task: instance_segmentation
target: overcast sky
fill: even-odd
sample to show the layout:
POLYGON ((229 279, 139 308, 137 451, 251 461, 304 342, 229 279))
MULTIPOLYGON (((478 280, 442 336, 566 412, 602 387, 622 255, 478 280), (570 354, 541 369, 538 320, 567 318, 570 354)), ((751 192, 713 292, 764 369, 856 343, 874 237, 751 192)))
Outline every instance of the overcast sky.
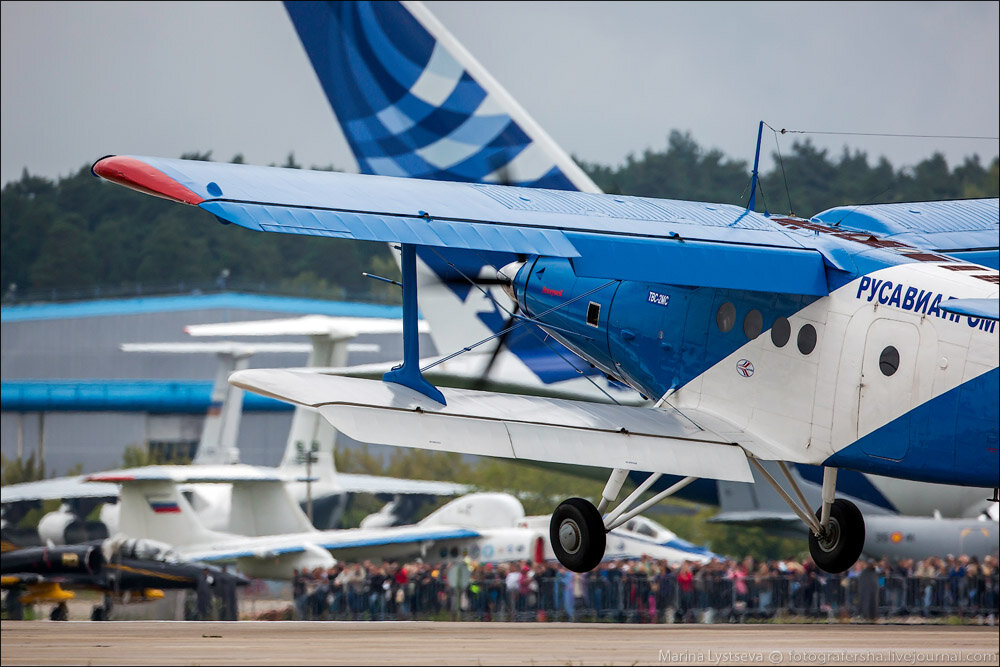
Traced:
MULTIPOLYGON (((670 130, 688 131, 703 148, 718 148, 730 158, 752 161, 757 123, 762 119, 774 127, 809 131, 979 136, 989 139, 959 140, 817 135, 811 139, 837 157, 845 144, 866 152, 872 161, 884 154, 897 167, 913 164, 940 150, 953 164, 976 152, 986 161, 998 153, 1000 20, 997 2, 780 3, 661 3, 427 2, 429 8, 562 147, 579 159, 616 166, 630 153, 663 149, 670 130)), ((182 152, 211 150, 218 161, 242 153, 250 164, 282 163, 291 150, 303 165, 330 165, 353 172, 357 169, 282 3, 8 2, 2 3, 2 183, 19 178, 23 169, 50 178, 67 175, 106 154, 121 153, 178 157, 182 152)), ((764 154, 774 151, 774 136, 765 136, 764 154)), ((792 137, 784 136, 780 147, 790 149, 792 137)))

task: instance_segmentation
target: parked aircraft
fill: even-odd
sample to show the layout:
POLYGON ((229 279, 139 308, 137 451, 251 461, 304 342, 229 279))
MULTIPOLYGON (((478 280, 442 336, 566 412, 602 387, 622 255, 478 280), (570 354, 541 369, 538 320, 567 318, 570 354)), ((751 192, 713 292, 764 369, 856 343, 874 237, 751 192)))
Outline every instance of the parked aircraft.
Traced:
MULTIPOLYGON (((285 2, 287 10, 362 173, 439 180, 501 183, 599 193, 593 182, 447 29, 420 2, 285 2), (396 86, 409 87, 410 94, 394 106, 385 101, 397 99, 396 86)), ((417 247, 417 273, 423 317, 431 323, 431 337, 442 354, 460 350, 473 340, 497 337, 444 363, 428 358, 425 376, 436 385, 510 392, 640 403, 641 397, 621 383, 609 382, 591 367, 589 381, 577 374, 557 340, 542 341, 530 327, 506 330, 518 307, 503 295, 489 268, 515 260, 513 255, 494 258, 483 252, 417 247)), ((913 526, 938 513, 947 518, 932 524, 936 542, 943 533, 963 542, 969 521, 987 510, 989 490, 896 479, 844 469, 838 474, 837 493, 888 515, 914 515, 913 526)), ((966 221, 967 230, 917 240, 920 230, 903 217, 875 215, 865 209, 855 209, 836 226, 861 232, 873 231, 889 239, 924 246, 976 264, 998 268, 997 236, 994 230, 982 237, 982 222, 966 221), (953 237, 974 232, 979 229, 976 243, 952 243, 953 237)), ((709 504, 722 505, 730 522, 771 525, 751 504, 736 508, 737 500, 769 495, 742 484, 697 480, 678 492, 679 496, 709 504)), ((797 463, 791 470, 813 507, 821 494, 822 469, 797 463)), ((665 474, 650 490, 661 491, 681 479, 665 474)), ((376 368, 342 370, 353 376, 376 368)))
MULTIPOLYGON (((943 518, 941 510, 929 503, 921 515, 903 515, 887 507, 885 499, 870 486, 867 492, 850 497, 864 514, 866 527, 863 554, 868 558, 918 559, 949 554, 975 556, 981 560, 985 555, 996 555, 1000 547, 1000 524, 997 517, 997 503, 988 503, 984 495, 979 498, 980 503, 989 505, 988 511, 964 517, 943 518)), ((763 527, 772 533, 795 537, 804 536, 807 528, 773 488, 766 484, 749 484, 734 482, 718 482, 719 512, 708 521, 740 526, 755 525, 763 527)), ((791 475, 805 496, 805 505, 815 507, 821 503, 821 487, 803 477, 802 470, 810 475, 814 466, 789 466, 791 475)), ((962 503, 962 494, 958 493, 950 500, 941 492, 951 487, 923 484, 918 486, 936 487, 936 498, 925 499, 930 503, 962 503)), ((771 461, 761 465, 773 478, 781 475, 780 468, 771 461)), ((764 482, 761 472, 755 471, 755 481, 764 482)), ((961 507, 946 507, 953 512, 961 507)))
MULTIPOLYGON (((235 342, 143 343, 123 344, 122 349, 130 352, 216 354, 218 362, 212 398, 192 465, 216 466, 218 476, 254 474, 255 467, 240 464, 237 443, 243 396, 241 390, 227 383, 230 372, 247 367, 251 354, 270 352, 308 352, 315 358, 317 348, 337 351, 336 359, 343 361, 351 344, 347 342, 360 331, 400 331, 399 320, 381 320, 377 318, 333 318, 311 316, 298 323, 323 327, 323 340, 312 345, 296 343, 239 343, 235 342)), ((292 483, 293 496, 304 506, 311 505, 314 522, 329 528, 338 523, 350 493, 366 493, 399 498, 420 498, 465 493, 467 486, 451 483, 338 473, 334 468, 332 428, 322 429, 318 419, 297 414, 311 410, 303 409, 296 413, 280 469, 288 478, 304 480, 292 483), (305 463, 302 441, 313 443, 312 462, 305 463)), ((36 504, 43 500, 57 498, 62 501, 60 508, 43 516, 39 523, 38 534, 41 543, 59 545, 104 538, 115 533, 118 525, 118 485, 87 483, 84 475, 3 486, 2 490, 6 524, 8 520, 12 523, 17 512, 7 515, 12 508, 36 504), (100 521, 88 521, 86 517, 101 503, 100 521)), ((182 490, 205 524, 212 529, 227 530, 230 513, 230 490, 226 484, 188 484, 182 490)), ((397 513, 391 517, 393 524, 405 519, 397 513)), ((334 357, 322 357, 323 363, 331 363, 334 357)))
MULTIPOLYGON (((0 490, 4 512, 4 528, 15 522, 27 507, 38 506, 44 500, 59 499, 62 505, 55 511, 45 514, 39 522, 38 535, 41 544, 65 545, 106 538, 115 531, 117 523, 117 499, 119 491, 117 485, 87 483, 83 475, 6 485, 0 490), (86 518, 100 505, 100 520, 93 521, 86 518)), ((239 454, 236 445, 243 391, 228 384, 228 375, 234 370, 247 367, 248 360, 255 353, 278 352, 307 352, 309 346, 293 343, 273 343, 262 345, 231 343, 198 344, 184 343, 162 344, 122 344, 123 352, 140 352, 214 354, 217 358, 217 368, 210 401, 192 464, 203 465, 223 465, 238 462, 239 454)), ((216 498, 199 500, 199 507, 217 506, 226 502, 223 495, 216 493, 216 498)), ((221 518, 204 517, 209 521, 221 521, 224 526, 226 510, 224 506, 221 512, 212 512, 221 518)))
POLYGON ((155 541, 116 537, 73 545, 20 547, 5 541, 0 580, 8 595, 17 595, 21 604, 58 603, 75 598, 75 590, 94 590, 104 593, 104 600, 93 608, 92 620, 107 620, 114 604, 145 602, 162 598, 164 589, 196 589, 200 577, 207 574, 216 583, 228 578, 238 587, 250 582, 241 575, 224 571, 216 566, 185 561, 166 545, 155 541))
MULTIPOLYGON (((95 480, 115 481, 122 484, 122 534, 138 538, 154 536, 169 543, 187 559, 214 563, 235 562, 240 571, 253 577, 288 578, 293 568, 332 567, 335 558, 348 561, 377 560, 423 560, 446 561, 467 556, 479 562, 540 561, 554 559, 548 533, 548 517, 526 517, 519 500, 506 493, 472 493, 451 501, 414 525, 318 531, 312 528, 299 506, 290 500, 287 477, 242 477, 225 480, 232 484, 234 515, 227 533, 206 529, 180 491, 180 484, 198 479, 220 482, 226 479, 210 475, 180 476, 177 470, 165 467, 134 473, 128 470, 91 476, 95 480)), ((644 517, 638 517, 608 535, 612 543, 607 555, 611 559, 639 558, 644 555, 676 564, 686 561, 705 562, 717 555, 677 537, 674 533, 644 517)))
MULTIPOLYGON (((366 525, 374 527, 376 519, 383 526, 409 524, 415 511, 422 501, 432 497, 458 495, 469 490, 463 484, 401 479, 339 472, 335 470, 334 455, 338 433, 312 409, 299 406, 295 410, 280 467, 286 474, 312 480, 311 482, 290 482, 293 495, 312 517, 313 525, 320 528, 337 528, 349 494, 366 493, 389 499, 382 513, 367 518, 366 525)), ((357 344, 348 342, 358 333, 398 333, 401 329, 399 320, 387 320, 373 326, 373 318, 349 318, 308 315, 301 317, 192 325, 185 327, 185 332, 194 337, 222 337, 231 338, 287 336, 307 336, 310 340, 308 367, 346 366, 348 350, 357 350, 357 344)), ((421 321, 417 329, 424 334, 429 327, 421 321)))

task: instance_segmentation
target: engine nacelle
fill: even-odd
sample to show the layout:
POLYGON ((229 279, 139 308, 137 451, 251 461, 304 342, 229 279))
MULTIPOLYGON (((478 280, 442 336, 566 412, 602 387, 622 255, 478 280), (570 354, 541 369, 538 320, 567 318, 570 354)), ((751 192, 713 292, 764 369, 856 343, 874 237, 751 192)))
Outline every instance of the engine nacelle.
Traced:
POLYGON ((104 539, 110 535, 108 529, 103 522, 95 521, 88 521, 74 512, 68 505, 64 504, 58 509, 43 516, 38 525, 38 533, 43 544, 64 545, 104 539))

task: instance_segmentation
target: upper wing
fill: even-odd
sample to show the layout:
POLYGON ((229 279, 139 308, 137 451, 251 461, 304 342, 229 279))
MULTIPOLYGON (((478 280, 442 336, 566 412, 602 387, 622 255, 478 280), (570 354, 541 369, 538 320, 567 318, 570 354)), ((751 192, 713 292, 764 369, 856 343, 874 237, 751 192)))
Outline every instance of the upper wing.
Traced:
POLYGON ((94 174, 134 189, 203 208, 223 220, 257 230, 479 250, 533 254, 572 258, 577 275, 643 280, 680 284, 820 295, 828 293, 824 254, 775 222, 762 215, 735 206, 636 197, 384 177, 143 157, 114 156, 101 159, 93 167, 94 174), (607 245, 609 234, 619 242, 607 245))
POLYGON ((9 485, 4 485, 0 490, 0 496, 3 504, 16 502, 55 499, 94 498, 117 498, 119 494, 118 485, 111 483, 88 483, 83 475, 69 477, 55 478, 9 485))
POLYGON ((883 204, 833 208, 816 215, 815 219, 842 229, 864 231, 914 247, 933 252, 948 254, 963 260, 998 269, 998 244, 1000 240, 997 199, 972 199, 970 200, 883 204))
POLYGON ((204 465, 154 465, 95 473, 82 477, 89 484, 109 483, 113 486, 118 483, 150 482, 191 483, 279 482, 296 481, 296 477, 284 474, 278 469, 257 467, 246 464, 206 464, 204 465))
POLYGON ((752 481, 744 450, 732 436, 725 437, 705 429, 678 412, 555 399, 498 394, 467 390, 444 389, 448 404, 444 406, 402 385, 281 370, 248 370, 235 373, 229 381, 242 388, 313 407, 340 430, 359 441, 499 457, 605 467, 613 467, 739 481, 752 481))

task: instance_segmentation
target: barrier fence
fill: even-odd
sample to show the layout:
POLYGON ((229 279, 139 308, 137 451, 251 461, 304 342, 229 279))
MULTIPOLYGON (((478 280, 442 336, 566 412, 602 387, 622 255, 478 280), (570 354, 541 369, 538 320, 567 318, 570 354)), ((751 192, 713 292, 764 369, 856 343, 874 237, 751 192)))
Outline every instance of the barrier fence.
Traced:
POLYGON ((531 578, 527 586, 508 587, 503 578, 484 578, 470 581, 469 586, 450 586, 445 576, 401 583, 386 579, 373 588, 368 582, 345 586, 319 584, 295 600, 296 618, 322 620, 380 620, 449 618, 476 621, 520 621, 575 620, 618 622, 744 622, 786 616, 871 619, 906 616, 940 617, 953 615, 995 619, 999 597, 997 573, 961 577, 883 576, 872 571, 851 575, 829 575, 813 572, 797 576, 748 577, 738 581, 717 573, 695 578, 688 584, 678 581, 676 572, 649 576, 629 573, 578 577, 569 573, 531 578))

